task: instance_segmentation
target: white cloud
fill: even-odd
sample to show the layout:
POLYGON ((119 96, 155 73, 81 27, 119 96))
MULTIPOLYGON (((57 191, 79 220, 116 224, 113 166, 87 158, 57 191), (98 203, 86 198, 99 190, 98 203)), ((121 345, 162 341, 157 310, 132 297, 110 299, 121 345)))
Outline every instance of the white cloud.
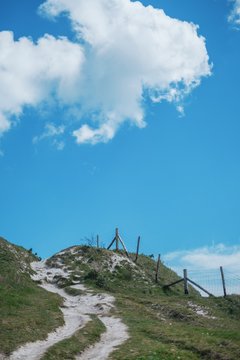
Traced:
POLYGON ((55 146, 57 150, 62 151, 65 147, 65 142, 63 141, 59 141, 56 139, 53 140, 53 145, 55 146))
POLYGON ((77 143, 88 143, 95 144, 99 142, 106 142, 113 138, 115 132, 114 126, 115 128, 114 123, 112 126, 107 123, 101 126, 101 127, 97 129, 93 129, 91 128, 87 125, 86 124, 80 127, 82 128, 79 129, 74 131, 73 134, 76 138, 77 143))
POLYGON ((181 105, 177 105, 177 111, 179 112, 179 116, 181 117, 185 116, 185 111, 183 106, 181 105))
POLYGON ((36 44, 29 38, 23 37, 14 42, 13 34, 7 30, 0 33, 0 134, 9 130, 15 118, 20 116, 26 106, 31 106, 35 107, 44 102, 49 102, 54 99, 55 103, 70 104, 74 101, 75 89, 77 88, 82 66, 84 59, 83 51, 80 45, 71 43, 65 38, 61 38, 57 39, 49 35, 40 38, 36 44))
POLYGON ((238 27, 240 26, 240 0, 231 0, 232 3, 233 1, 233 7, 231 12, 228 18, 228 21, 232 23, 238 27))
POLYGON ((202 77, 210 75, 211 69, 204 38, 198 35, 198 28, 193 24, 168 17, 163 11, 150 6, 146 7, 140 2, 134 2, 127 0, 47 0, 40 8, 40 12, 50 17, 56 17, 63 13, 68 17, 76 36, 76 43, 71 42, 65 38, 55 38, 47 34, 35 44, 30 38, 24 38, 14 41, 11 32, 0 32, 0 132, 8 131, 15 116, 21 116, 25 106, 37 106, 41 103, 49 102, 49 98, 54 99, 55 103, 66 106, 81 115, 77 120, 86 122, 72 132, 78 143, 91 143, 106 142, 112 139, 121 125, 126 121, 140 128, 146 127, 144 101, 147 98, 154 102, 168 101, 175 102, 182 113, 181 99, 200 83, 202 77))
POLYGON ((223 244, 219 244, 217 245, 208 247, 204 247, 186 251, 180 251, 169 253, 164 255, 164 261, 171 266, 178 269, 188 268, 192 270, 196 269, 209 270, 216 269, 222 266, 228 270, 236 272, 240 274, 240 245, 234 246, 227 246, 223 244))
MULTIPOLYGON (((165 264, 173 269, 181 276, 183 276, 183 269, 187 269, 189 278, 201 286, 212 294, 218 296, 222 296, 223 292, 222 277, 221 278, 220 265, 223 269, 227 294, 240 294, 240 245, 232 246, 227 246, 222 244, 212 246, 208 247, 208 246, 186 251, 179 251, 166 254, 163 257, 165 264)), ((200 293, 205 296, 207 295, 200 290, 200 293)))
POLYGON ((10 123, 4 115, 0 112, 0 135, 5 132, 9 130, 10 126, 10 123))
POLYGON ((83 87, 82 99, 87 110, 100 113, 93 129, 87 124, 83 125, 79 130, 74 132, 78 143, 88 142, 93 143, 110 140, 123 122, 127 120, 139 127, 145 127, 144 110, 142 103, 143 97, 147 92, 153 101, 158 102, 163 100, 172 101, 179 101, 183 95, 199 84, 201 77, 211 74, 204 39, 197 34, 197 27, 193 24, 170 18, 161 10, 155 9, 151 6, 145 7, 139 2, 134 2, 127 0, 70 0, 48 0, 41 6, 41 11, 55 17, 62 13, 67 15, 78 38, 84 40, 89 46, 87 60, 84 70, 88 88, 83 87))
POLYGON ((33 143, 36 144, 45 139, 52 139, 52 143, 57 149, 58 150, 63 150, 65 146, 65 144, 63 140, 59 140, 58 138, 63 135, 65 131, 65 127, 64 125, 56 126, 52 123, 47 123, 45 126, 44 132, 40 135, 33 138, 33 143))

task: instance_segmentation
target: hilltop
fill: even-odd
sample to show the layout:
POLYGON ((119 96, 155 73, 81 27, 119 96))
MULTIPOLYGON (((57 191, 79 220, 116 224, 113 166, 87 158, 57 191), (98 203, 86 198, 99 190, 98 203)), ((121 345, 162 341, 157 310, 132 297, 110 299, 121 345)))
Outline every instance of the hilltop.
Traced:
POLYGON ((65 319, 73 327, 68 329, 68 336, 65 340, 55 342, 53 346, 47 349, 42 358, 46 360, 51 359, 87 359, 88 350, 99 354, 103 347, 109 345, 109 338, 117 348, 109 354, 110 359, 166 360, 181 359, 239 359, 240 345, 240 300, 238 296, 230 296, 226 298, 203 298, 195 289, 191 288, 189 296, 184 295, 181 283, 166 292, 163 286, 178 279, 177 274, 160 263, 159 282, 155 282, 156 262, 148 256, 140 255, 136 264, 134 253, 128 256, 123 252, 111 251, 90 246, 73 246, 54 255, 45 261, 40 261, 30 252, 0 238, 0 313, 1 319, 0 346, 1 352, 8 356, 21 345, 43 339, 56 328, 63 325, 65 319), (75 312, 71 319, 77 319, 79 313, 79 329, 76 322, 71 322, 70 309, 75 312), (86 351, 88 345, 99 344, 86 351), (111 326, 112 332, 108 332, 111 326))

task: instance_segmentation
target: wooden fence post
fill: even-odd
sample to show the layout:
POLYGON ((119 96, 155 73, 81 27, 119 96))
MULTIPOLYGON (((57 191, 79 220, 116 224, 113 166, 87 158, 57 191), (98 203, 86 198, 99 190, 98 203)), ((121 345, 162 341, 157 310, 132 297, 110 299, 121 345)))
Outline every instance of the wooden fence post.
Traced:
POLYGON ((201 290, 210 296, 215 296, 209 292, 201 286, 200 285, 196 283, 192 280, 188 278, 187 279, 188 283, 189 282, 200 289, 201 290))
POLYGON ((97 235, 97 248, 99 248, 99 235, 97 235))
POLYGON ((221 276, 223 289, 224 297, 228 296, 227 295, 226 288, 225 279, 224 275, 223 268, 221 265, 220 268, 221 276))
POLYGON ((128 257, 129 257, 129 255, 125 245, 119 234, 119 232, 118 228, 116 228, 115 235, 114 239, 112 241, 108 247, 107 248, 108 251, 114 243, 115 241, 116 243, 116 251, 120 250, 119 249, 119 245, 121 244, 124 249, 125 252, 128 257))
POLYGON ((138 237, 137 248, 135 262, 137 263, 139 253, 140 243, 140 236, 138 237))
POLYGON ((119 235, 118 228, 116 228, 116 233, 115 237, 116 241, 116 251, 120 250, 119 249, 119 235))
POLYGON ((156 273, 155 280, 157 284, 158 282, 159 269, 160 265, 160 253, 158 256, 157 266, 156 271, 156 273))
POLYGON ((188 287, 188 282, 187 273, 187 269, 185 269, 183 270, 184 284, 184 292, 187 296, 189 294, 188 287))

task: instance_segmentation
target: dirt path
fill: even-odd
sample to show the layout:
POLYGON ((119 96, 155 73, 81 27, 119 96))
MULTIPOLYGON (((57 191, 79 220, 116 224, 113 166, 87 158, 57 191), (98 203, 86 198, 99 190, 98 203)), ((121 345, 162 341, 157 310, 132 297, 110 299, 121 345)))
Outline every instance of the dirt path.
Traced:
POLYGON ((65 325, 56 329, 55 331, 49 334, 46 340, 25 344, 11 354, 9 360, 39 360, 50 347, 59 342, 72 336, 78 330, 84 327, 87 322, 90 321, 90 314, 96 314, 106 327, 106 331, 101 337, 100 342, 90 348, 75 359, 92 359, 105 360, 115 347, 121 344, 128 338, 126 326, 118 318, 107 316, 110 310, 113 306, 114 300, 112 296, 105 294, 100 294, 94 295, 81 284, 76 284, 71 287, 80 289, 85 291, 85 295, 77 296, 68 295, 63 289, 60 289, 52 283, 55 276, 61 276, 68 277, 69 273, 60 268, 47 268, 44 260, 40 262, 35 262, 31 264, 36 273, 32 278, 37 281, 41 281, 41 286, 48 291, 59 294, 64 300, 64 305, 61 309, 64 317, 65 325))
POLYGON ((80 355, 75 358, 78 360, 103 360, 107 359, 110 354, 114 351, 114 349, 128 339, 129 336, 127 332, 127 327, 122 323, 120 319, 114 318, 115 317, 99 316, 100 319, 104 324, 107 330, 101 337, 100 341, 94 345, 89 348, 84 352, 80 355))

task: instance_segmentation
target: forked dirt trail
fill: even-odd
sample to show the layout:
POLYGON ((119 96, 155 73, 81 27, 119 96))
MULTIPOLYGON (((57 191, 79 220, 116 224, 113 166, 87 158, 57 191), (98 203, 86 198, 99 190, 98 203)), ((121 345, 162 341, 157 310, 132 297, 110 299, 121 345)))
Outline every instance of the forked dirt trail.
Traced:
POLYGON ((107 359, 110 354, 114 349, 116 347, 122 344, 129 337, 127 331, 126 326, 122 323, 120 319, 112 318, 114 317, 101 316, 100 319, 104 324, 107 330, 101 337, 100 341, 89 348, 80 355, 75 358, 78 360, 100 360, 107 359))
POLYGON ((60 289, 52 283, 55 275, 68 276, 64 270, 60 268, 48 268, 44 261, 31 263, 31 266, 36 273, 32 278, 37 281, 42 281, 40 286, 48 291, 59 294, 64 300, 64 305, 61 309, 64 317, 65 324, 49 334, 46 340, 25 344, 10 355, 9 360, 39 360, 50 347, 59 342, 72 336, 78 330, 84 327, 90 319, 90 314, 96 314, 106 327, 106 331, 101 337, 100 341, 88 349, 83 353, 76 357, 76 359, 86 360, 88 359, 103 360, 107 359, 110 353, 118 346, 128 339, 127 327, 121 321, 121 319, 107 315, 113 306, 114 299, 111 295, 103 294, 93 295, 81 284, 76 284, 71 287, 84 290, 85 294, 78 296, 73 296, 69 295, 62 289, 60 289))

